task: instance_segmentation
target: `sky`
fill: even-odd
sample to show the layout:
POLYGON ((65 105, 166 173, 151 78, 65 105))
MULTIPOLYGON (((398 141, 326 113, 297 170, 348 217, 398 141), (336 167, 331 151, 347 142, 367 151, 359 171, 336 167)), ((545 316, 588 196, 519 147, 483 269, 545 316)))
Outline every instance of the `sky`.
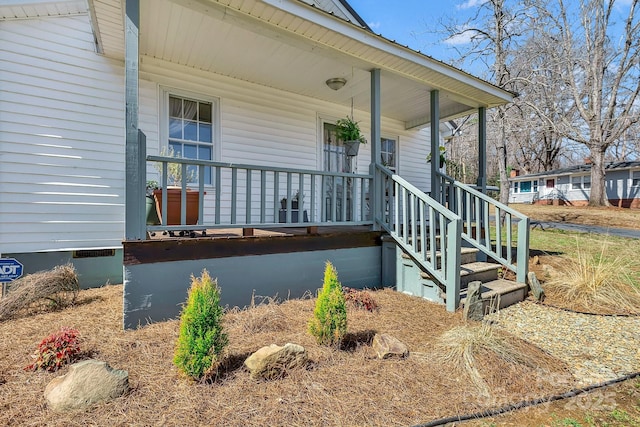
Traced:
POLYGON ((428 27, 435 28, 441 18, 456 16, 462 20, 470 14, 473 7, 482 0, 348 0, 349 3, 370 27, 376 33, 428 55, 445 62, 455 56, 450 46, 438 41, 436 36, 427 32, 428 27))

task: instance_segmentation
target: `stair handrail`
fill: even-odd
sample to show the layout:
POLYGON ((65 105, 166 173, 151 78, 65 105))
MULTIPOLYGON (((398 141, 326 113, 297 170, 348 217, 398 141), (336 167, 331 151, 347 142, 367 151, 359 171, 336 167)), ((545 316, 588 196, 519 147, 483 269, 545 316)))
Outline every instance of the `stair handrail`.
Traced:
POLYGON ((460 275, 462 218, 398 175, 381 165, 376 165, 376 178, 380 184, 379 189, 380 193, 376 195, 382 202, 379 209, 375 211, 375 221, 384 230, 389 233, 399 246, 439 283, 445 286, 447 311, 456 311, 460 301, 460 275))
POLYGON ((481 192, 461 182, 452 180, 452 187, 455 191, 455 197, 449 207, 462 218, 462 238, 491 258, 498 262, 508 269, 516 273, 516 280, 525 284, 528 272, 530 220, 527 216, 481 192), (512 251, 514 237, 516 241, 516 258, 514 263, 512 251), (517 232, 514 236, 512 225, 515 217, 517 221, 517 232), (494 229, 495 249, 492 244, 491 225, 494 229), (491 206, 495 215, 490 215, 491 206), (503 243, 507 249, 503 252, 502 248, 503 243), (504 230, 505 236, 504 243, 502 234, 504 230))

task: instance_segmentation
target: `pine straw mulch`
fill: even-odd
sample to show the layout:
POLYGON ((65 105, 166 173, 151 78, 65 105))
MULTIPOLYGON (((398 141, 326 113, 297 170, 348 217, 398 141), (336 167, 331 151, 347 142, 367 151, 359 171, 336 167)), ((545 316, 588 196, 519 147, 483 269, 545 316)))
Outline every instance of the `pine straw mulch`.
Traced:
POLYGON ((553 378, 568 377, 565 365, 532 345, 514 338, 509 338, 538 365, 507 362, 493 353, 482 350, 475 358, 477 368, 488 388, 489 394, 482 394, 474 387, 467 374, 439 360, 435 350, 438 337, 446 331, 464 324, 460 313, 447 313, 443 307, 387 289, 372 293, 380 308, 374 313, 350 308, 348 312, 349 337, 343 350, 319 347, 305 329, 313 311, 314 299, 291 300, 280 304, 266 303, 248 310, 231 310, 225 318, 230 344, 220 377, 214 384, 196 384, 180 376, 172 363, 174 344, 178 334, 178 320, 158 323, 130 331, 122 331, 122 285, 81 291, 75 306, 56 312, 37 314, 0 323, 0 425, 128 425, 223 425, 227 426, 266 425, 291 426, 328 425, 332 426, 353 425, 411 425, 461 413, 468 413, 569 390, 576 385, 572 381, 560 383, 553 378), (63 326, 78 328, 84 339, 84 350, 92 352, 94 358, 106 361, 114 368, 128 370, 132 389, 128 395, 110 402, 97 405, 85 412, 57 414, 46 407, 43 393, 48 382, 68 369, 53 373, 24 371, 39 340, 63 326), (247 356, 262 346, 274 343, 282 345, 288 341, 306 346, 311 362, 307 369, 293 370, 283 379, 263 382, 251 380, 241 364, 247 356), (389 333, 406 343, 412 354, 405 360, 376 360, 369 345, 375 332, 389 333))

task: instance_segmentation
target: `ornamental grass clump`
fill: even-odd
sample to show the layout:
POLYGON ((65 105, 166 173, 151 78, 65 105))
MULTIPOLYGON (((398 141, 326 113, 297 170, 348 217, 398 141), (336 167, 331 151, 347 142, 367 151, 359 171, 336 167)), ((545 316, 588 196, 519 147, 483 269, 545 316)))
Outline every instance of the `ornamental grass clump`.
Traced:
POLYGON ((346 334, 347 328, 347 316, 345 299, 341 284, 338 280, 337 272, 334 266, 328 261, 325 268, 323 287, 318 296, 315 306, 313 318, 309 321, 308 328, 309 332, 316 338, 318 344, 332 346, 339 346, 346 334))
POLYGON ((596 313, 619 314, 640 314, 640 291, 635 283, 632 275, 633 267, 628 260, 629 256, 622 254, 610 255, 607 250, 607 242, 601 244, 600 250, 590 250, 578 244, 576 254, 572 257, 565 257, 556 270, 554 275, 545 283, 545 291, 550 300, 562 306, 575 310, 596 313))
POLYGON ((180 371, 195 380, 208 380, 213 377, 219 363, 219 356, 228 343, 228 336, 223 330, 223 309, 220 304, 220 290, 217 284, 217 280, 212 280, 207 270, 203 270, 201 277, 197 278, 192 275, 190 288, 186 305, 183 308, 180 318, 179 336, 177 342, 173 361, 180 371))

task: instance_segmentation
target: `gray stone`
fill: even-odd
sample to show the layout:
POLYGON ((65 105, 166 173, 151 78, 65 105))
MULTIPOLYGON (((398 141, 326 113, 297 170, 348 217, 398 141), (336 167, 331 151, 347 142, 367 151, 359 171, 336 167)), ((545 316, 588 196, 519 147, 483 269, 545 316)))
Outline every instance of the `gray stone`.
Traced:
POLYGON ((61 412, 86 408, 96 403, 117 398, 125 394, 129 388, 127 371, 112 369, 106 362, 95 360, 87 360, 71 365, 67 374, 53 379, 46 387, 44 395, 49 407, 55 411, 61 412))
POLYGON ((484 311, 483 313, 484 306, 481 295, 482 282, 478 281, 473 281, 468 284, 467 294, 464 307, 463 314, 464 318, 466 319, 478 321, 482 320, 484 316, 484 311))
POLYGON ((541 285, 536 276, 535 272, 528 272, 528 283, 530 288, 533 295, 537 301, 543 301, 545 296, 544 290, 541 285))
POLYGON ((372 343, 372 347, 379 359, 384 359, 393 357, 400 358, 405 358, 409 355, 409 351, 406 345, 391 335, 385 334, 376 334, 373 339, 372 343))
POLYGON ((290 370, 296 368, 305 366, 308 360, 308 357, 305 348, 299 345, 291 343, 288 343, 281 347, 275 344, 263 347, 254 353, 245 360, 244 365, 249 369, 251 377, 255 379, 263 378, 264 379, 270 379, 281 378, 290 370))

